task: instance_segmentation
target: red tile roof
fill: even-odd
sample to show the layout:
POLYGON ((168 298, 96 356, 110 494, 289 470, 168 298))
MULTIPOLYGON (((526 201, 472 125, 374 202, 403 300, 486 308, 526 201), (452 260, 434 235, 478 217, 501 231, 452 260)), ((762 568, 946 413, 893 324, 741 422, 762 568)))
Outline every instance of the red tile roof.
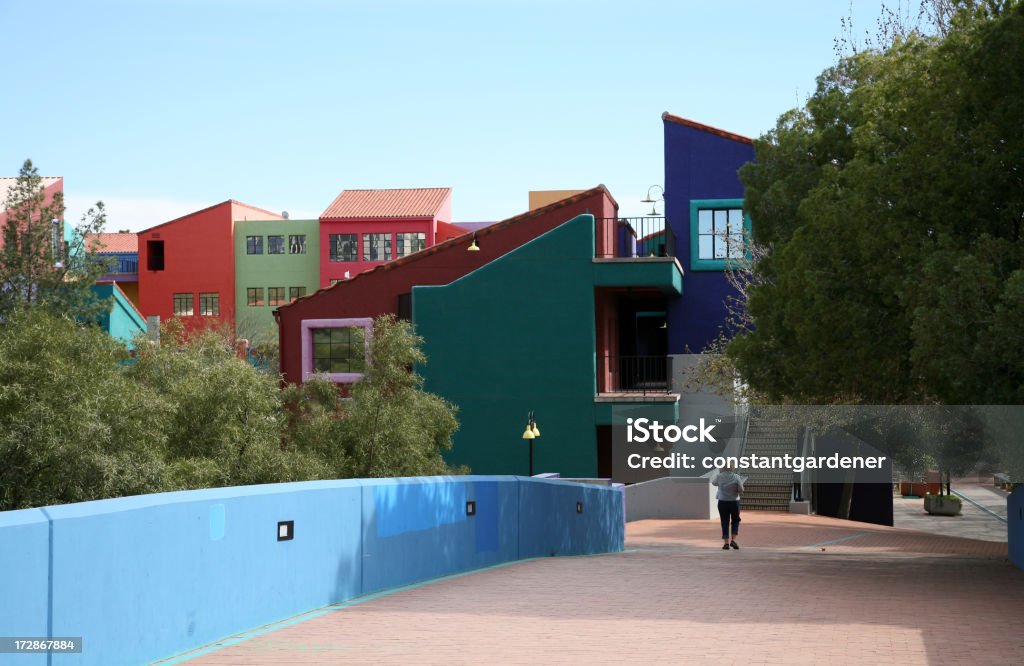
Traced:
POLYGON ((700 123, 664 112, 662 116, 663 121, 667 121, 686 126, 708 133, 739 142, 743 143, 752 144, 754 139, 700 123))
POLYGON ((87 249, 94 248, 94 251, 102 253, 129 253, 138 251, 138 236, 134 233, 101 233, 97 234, 87 234, 85 237, 85 244, 87 249))
POLYGON ((408 189, 344 190, 321 215, 319 219, 344 219, 432 217, 436 215, 450 194, 450 188, 412 188, 408 189))

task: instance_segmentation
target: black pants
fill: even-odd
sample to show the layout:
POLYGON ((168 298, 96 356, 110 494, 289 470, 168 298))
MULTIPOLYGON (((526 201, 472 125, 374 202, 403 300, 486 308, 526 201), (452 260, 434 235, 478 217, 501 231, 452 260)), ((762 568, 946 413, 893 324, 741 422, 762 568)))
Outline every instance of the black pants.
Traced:
POLYGON ((718 510, 720 515, 722 530, 722 539, 730 539, 730 518, 731 520, 731 535, 738 535, 739 530, 740 516, 740 504, 739 500, 728 501, 722 500, 718 500, 718 510))

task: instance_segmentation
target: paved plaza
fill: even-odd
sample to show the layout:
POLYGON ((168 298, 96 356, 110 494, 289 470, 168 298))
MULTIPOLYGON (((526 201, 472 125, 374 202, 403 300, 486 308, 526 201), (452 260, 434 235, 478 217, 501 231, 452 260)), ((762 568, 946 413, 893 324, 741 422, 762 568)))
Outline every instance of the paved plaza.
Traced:
POLYGON ((924 511, 923 499, 906 499, 894 496, 894 523, 896 527, 989 541, 1007 542, 1006 505, 1007 493, 994 488, 991 483, 967 482, 954 483, 953 488, 963 499, 961 516, 930 516, 924 511))
POLYGON ((722 552, 716 521, 647 520, 628 524, 626 553, 598 556, 536 559, 445 579, 318 612, 210 651, 197 653, 189 664, 477 663, 557 663, 856 664, 1018 664, 1024 654, 1024 572, 1008 563, 1006 542, 980 540, 810 516, 746 512, 742 526, 741 550, 722 552))

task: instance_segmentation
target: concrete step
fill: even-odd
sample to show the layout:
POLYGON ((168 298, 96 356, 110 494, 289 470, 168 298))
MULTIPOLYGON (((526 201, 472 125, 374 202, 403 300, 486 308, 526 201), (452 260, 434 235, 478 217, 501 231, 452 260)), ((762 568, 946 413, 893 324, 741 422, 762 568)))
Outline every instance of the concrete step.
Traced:
POLYGON ((751 505, 743 504, 743 510, 758 511, 772 511, 788 513, 788 503, 784 505, 751 505))

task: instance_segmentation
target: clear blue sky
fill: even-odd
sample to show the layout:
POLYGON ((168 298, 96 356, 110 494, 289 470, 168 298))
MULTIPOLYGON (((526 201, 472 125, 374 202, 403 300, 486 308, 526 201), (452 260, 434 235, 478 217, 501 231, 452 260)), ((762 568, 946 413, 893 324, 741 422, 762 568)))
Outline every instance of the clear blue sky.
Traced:
MULTIPOLYGON (((317 1, 213 0, 73 1, 0 0, 0 57, 7 67, 0 88, 0 174, 14 175, 25 158, 31 158, 45 175, 64 175, 70 219, 78 219, 86 201, 103 199, 109 206, 108 229, 142 229, 228 198, 313 218, 344 188, 451 186, 455 221, 497 220, 526 210, 528 190, 583 188, 606 183, 627 214, 644 212, 638 200, 663 177, 661 112, 665 111, 754 137, 771 127, 780 113, 800 103, 813 88, 816 75, 835 60, 833 45, 850 0, 724 1, 429 0, 317 1)), ((877 0, 859 0, 852 5, 858 29, 871 28, 879 9, 877 0)))

